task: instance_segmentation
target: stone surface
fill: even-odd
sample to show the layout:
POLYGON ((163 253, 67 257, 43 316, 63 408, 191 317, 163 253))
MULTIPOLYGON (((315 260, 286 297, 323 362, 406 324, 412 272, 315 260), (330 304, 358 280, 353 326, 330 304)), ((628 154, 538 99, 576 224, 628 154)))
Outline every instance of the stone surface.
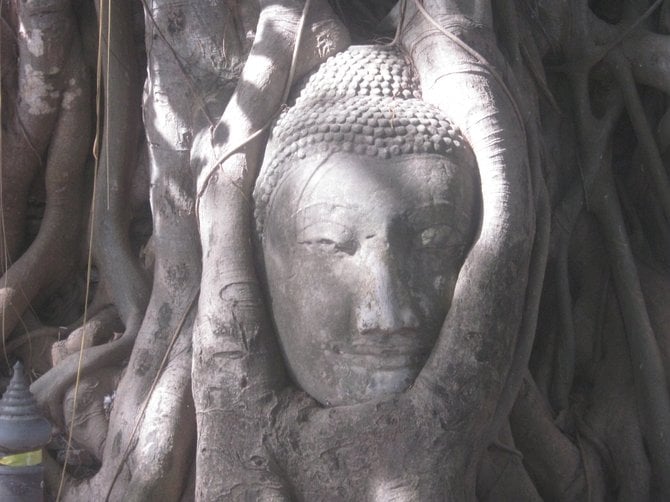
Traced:
POLYGON ((275 194, 264 237, 263 254, 273 314, 288 366, 299 386, 325 405, 353 404, 389 396, 404 390, 411 385, 432 349, 449 306, 457 276, 478 224, 479 187, 476 165, 456 165, 450 159, 433 154, 410 155, 384 159, 341 152, 330 155, 319 154, 297 161, 275 194))

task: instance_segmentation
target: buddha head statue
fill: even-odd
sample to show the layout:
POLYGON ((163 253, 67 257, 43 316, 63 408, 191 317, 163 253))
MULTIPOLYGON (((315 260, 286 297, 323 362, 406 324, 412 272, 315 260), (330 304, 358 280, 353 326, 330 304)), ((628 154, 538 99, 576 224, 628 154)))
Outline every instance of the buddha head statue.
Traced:
POLYGON ((450 306, 456 280, 479 226, 480 200, 479 176, 473 152, 458 130, 440 110, 420 100, 420 88, 410 66, 397 48, 382 46, 354 46, 327 61, 303 83, 292 106, 283 112, 274 126, 254 192, 256 230, 271 310, 286 364, 296 384, 324 405, 349 405, 392 396, 410 387, 429 356, 450 306))

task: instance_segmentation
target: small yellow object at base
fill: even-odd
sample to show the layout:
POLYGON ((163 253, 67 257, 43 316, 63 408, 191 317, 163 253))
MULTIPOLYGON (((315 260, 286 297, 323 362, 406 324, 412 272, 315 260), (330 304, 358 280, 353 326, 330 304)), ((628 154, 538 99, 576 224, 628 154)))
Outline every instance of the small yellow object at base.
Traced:
POLYGON ((0 465, 15 467, 33 466, 42 463, 42 449, 18 454, 5 456, 0 458, 0 465))

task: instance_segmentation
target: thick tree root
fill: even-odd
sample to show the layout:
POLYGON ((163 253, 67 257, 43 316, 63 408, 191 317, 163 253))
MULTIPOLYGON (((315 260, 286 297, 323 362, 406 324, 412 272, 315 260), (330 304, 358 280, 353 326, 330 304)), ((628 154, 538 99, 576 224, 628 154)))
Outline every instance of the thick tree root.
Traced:
POLYGON ((582 500, 586 498, 587 484, 581 464, 581 454, 579 448, 570 441, 555 424, 549 406, 537 388, 531 376, 527 374, 524 383, 510 415, 510 419, 515 442, 524 455, 524 462, 541 495, 548 500, 582 500))
POLYGON ((119 365, 128 358, 133 348, 141 320, 139 316, 132 322, 126 326, 126 330, 120 339, 105 344, 87 349, 81 354, 81 363, 79 354, 73 354, 64 359, 61 363, 36 380, 31 386, 31 391, 53 422, 62 427, 64 423, 62 407, 63 397, 68 388, 75 382, 77 375, 86 376, 98 369, 109 366, 119 365))
MULTIPOLYGON (((412 2, 408 3, 407 22, 401 40, 416 66, 422 85, 423 99, 440 107, 462 128, 475 153, 480 173, 482 196, 482 219, 480 233, 460 272, 451 306, 434 349, 410 392, 435 394, 446 403, 457 403, 443 417, 447 429, 454 431, 451 461, 444 476, 455 483, 446 492, 454 498, 473 498, 478 460, 501 425, 497 409, 507 409, 513 400, 504 393, 509 377, 522 374, 512 364, 521 365, 525 357, 515 351, 523 346, 521 333, 529 281, 534 289, 538 278, 529 276, 536 222, 526 135, 520 110, 507 83, 502 80, 506 67, 502 55, 495 48, 493 30, 462 16, 457 8, 448 9, 442 2, 429 1, 421 7, 412 2), (471 354, 487 354, 482 358, 472 358, 471 354), (448 100, 453 95, 461 96, 459 100, 448 100)), ((535 249, 537 265, 544 260, 542 245, 535 249)), ((526 336, 532 327, 532 313, 527 312, 526 336)), ((518 377, 508 382, 517 385, 518 377)))
POLYGON ((660 382, 665 382, 665 371, 659 348, 645 304, 635 263, 614 186, 607 169, 599 182, 595 202, 596 214, 601 223, 611 262, 613 279, 620 306, 628 342, 636 391, 638 397, 637 406, 641 416, 642 429, 655 476, 664 496, 670 496, 670 414, 670 398, 667 387, 660 382))
MULTIPOLYGON (((56 1, 46 13, 34 2, 18 2, 10 12, 8 25, 3 25, 3 35, 8 31, 10 23, 19 28, 15 38, 18 55, 18 82, 16 87, 17 97, 9 102, 15 105, 2 119, 3 126, 8 125, 8 130, 3 132, 1 198, 2 208, 0 250, 0 271, 5 272, 23 249, 24 229, 27 201, 31 186, 39 170, 44 167, 44 157, 59 116, 61 102, 69 78, 77 77, 75 73, 65 71, 68 65, 71 69, 80 63, 77 59, 77 48, 72 54, 75 28, 74 16, 68 1, 56 1)), ((3 80, 8 76, 3 65, 3 80)), ((3 11, 3 22, 6 15, 3 11)))
POLYGON ((123 107, 107 106, 105 110, 99 147, 98 170, 96 178, 95 197, 96 203, 93 209, 94 233, 93 243, 96 264, 108 287, 114 303, 123 322, 128 322, 130 317, 144 312, 149 298, 149 287, 147 275, 131 248, 129 229, 131 214, 128 196, 131 181, 138 164, 138 142, 141 123, 141 89, 133 19, 132 4, 129 0, 115 0, 111 2, 102 1, 99 12, 100 22, 103 27, 101 39, 102 43, 100 51, 102 60, 104 101, 108 103, 124 103, 123 107), (112 30, 107 34, 110 18, 112 30))
POLYGON ((69 355, 77 353, 81 350, 106 343, 112 339, 115 333, 123 333, 123 326, 118 317, 117 311, 114 307, 108 306, 87 320, 85 324, 71 331, 66 339, 61 340, 55 343, 52 347, 52 365, 56 366, 69 355))
POLYGON ((259 133, 272 119, 285 101, 292 83, 328 57, 349 44, 348 34, 324 1, 307 2, 264 0, 254 43, 236 89, 212 136, 203 127, 192 150, 192 160, 199 169, 198 181, 200 241, 203 249, 203 272, 193 359, 193 390, 198 422, 198 434, 196 496, 197 500, 213 500, 239 493, 253 493, 258 499, 283 500, 287 493, 260 444, 267 417, 262 411, 263 403, 286 384, 286 378, 264 304, 251 249, 250 203, 252 188, 260 165, 262 148, 259 133), (258 468, 249 469, 247 463, 251 457, 257 458, 258 468), (217 474, 221 464, 229 474, 225 477, 217 474), (244 354, 239 358, 227 357, 233 353, 244 354), (235 155, 241 144, 245 148, 235 155), (249 340, 248 346, 240 340, 249 340))
MULTIPOLYGON (((363 487, 365 470, 333 466, 335 453, 359 461, 361 448, 372 450, 370 470, 387 456, 400 481, 382 494, 402 494, 403 476, 439 444, 448 444, 437 480, 429 460, 416 478, 426 475, 424 488, 447 480, 456 499, 473 495, 473 465, 503 424, 521 378, 527 379, 510 414, 514 436, 534 483, 545 499, 664 499, 670 495, 670 399, 668 395, 670 343, 651 312, 663 307, 647 294, 635 247, 658 228, 665 238, 652 241, 656 254, 667 255, 670 184, 662 155, 669 137, 670 113, 661 121, 659 147, 654 133, 643 84, 668 95, 670 88, 669 39, 642 24, 661 2, 636 18, 648 5, 627 3, 620 24, 605 23, 592 12, 608 2, 543 2, 426 0, 416 2, 450 27, 447 44, 434 24, 418 16, 402 35, 422 77, 426 98, 439 104, 453 93, 447 82, 476 90, 505 104, 502 116, 484 113, 473 120, 503 124, 493 135, 477 135, 478 122, 467 129, 485 174, 482 243, 472 253, 489 265, 483 275, 469 262, 461 273, 464 280, 433 356, 412 391, 395 401, 357 409, 324 409, 298 393, 281 395, 286 381, 254 268, 249 225, 249 194, 262 149, 262 131, 282 100, 294 69, 297 76, 344 40, 319 24, 308 24, 302 46, 309 53, 291 62, 287 55, 302 22, 300 0, 261 0, 266 16, 236 91, 220 121, 216 110, 228 101, 245 51, 249 2, 156 0, 145 3, 149 79, 146 86, 145 125, 151 156, 151 191, 157 261, 152 292, 128 240, 129 211, 124 201, 135 164, 140 89, 130 0, 98 0, 103 29, 102 80, 108 108, 104 117, 93 218, 95 258, 127 331, 117 340, 85 349, 82 356, 71 354, 76 335, 66 342, 68 356, 32 385, 40 402, 59 425, 72 419, 80 429, 74 435, 103 461, 99 474, 79 484, 66 476, 61 495, 68 500, 171 500, 244 495, 289 500, 292 494, 278 463, 303 483, 295 486, 318 499, 323 495, 312 481, 322 475, 334 492, 344 488, 333 472, 363 487), (633 173, 655 193, 643 204, 618 200, 611 155, 624 104, 638 141, 645 167, 633 173), (578 166, 543 163, 552 152, 541 147, 538 95, 524 91, 537 85, 556 109, 572 92, 575 113, 564 110, 577 132, 558 136, 579 144, 578 166), (79 376, 85 388, 101 366, 110 375, 129 358, 108 424, 94 391, 95 409, 84 406, 72 418, 71 385, 79 376), (557 297, 559 312, 537 374, 524 376, 549 248, 551 252, 547 305, 557 297), (580 274, 578 220, 585 208, 595 213, 601 225, 588 237, 608 244, 593 255, 607 257, 592 275, 580 274), (569 84, 546 85, 541 65, 550 48, 565 58, 569 84), (457 361, 457 353, 494 353, 507 363, 457 361), (432 72, 449 48, 460 65, 448 74, 432 72), (616 75, 595 103, 595 69, 616 75), (191 355, 191 299, 201 286, 191 355), (519 85, 497 63, 496 47, 502 48, 519 85), (464 338, 457 335, 473 312, 479 318, 464 338), (610 265, 617 299, 601 281, 610 265), (232 360, 220 348, 231 345, 245 356, 232 360), (541 28, 517 22, 525 9, 541 28), (451 444, 434 434, 446 427, 455 437, 451 444), (201 128, 193 117, 194 106, 208 123, 201 128), (277 440, 279 456, 268 453, 267 442, 277 440), (525 127, 528 148, 513 136, 525 127), (642 204, 641 225, 628 225, 642 204), (240 333, 257 345, 239 348, 240 333), (481 307, 482 297, 507 300, 481 307), (517 219, 506 219, 495 211, 506 209, 517 219), (471 414, 455 409, 467 399, 471 414), (415 451, 409 458, 397 458, 397 451, 415 451), (451 407, 428 406, 445 400, 451 407), (543 180, 554 198, 550 205, 543 180), (111 18, 112 36, 104 33, 111 18)), ((29 304, 61 281, 75 260, 83 198, 83 165, 91 137, 74 137, 91 119, 79 40, 70 0, 2 2, 16 10, 2 27, 3 127, 0 244, 2 335, 15 332, 4 348, 8 351, 59 331, 48 327, 19 336, 18 328, 29 304), (38 238, 24 250, 26 200, 46 167, 47 211, 38 238), (15 48, 20 60, 14 78, 10 72, 15 48)), ((46 459, 48 484, 55 495, 60 481, 60 467, 46 459)), ((512 468, 497 473, 517 480, 526 474, 512 468)), ((458 99, 454 106, 481 105, 478 99, 458 99)), ((660 26, 668 27, 667 4, 660 26)), ((528 484, 527 499, 536 495, 528 484)))
POLYGON ((77 39, 68 44, 67 65, 60 73, 66 83, 57 117, 53 134, 45 127, 50 121, 42 117, 32 117, 23 121, 29 131, 45 136, 51 140, 46 168, 45 181, 47 196, 46 211, 37 237, 28 250, 8 269, 0 280, 0 311, 2 315, 2 337, 7 336, 18 323, 23 312, 38 293, 58 283, 70 270, 76 257, 72 250, 77 248, 80 232, 79 223, 83 205, 84 171, 91 136, 91 92, 89 75, 81 59, 81 48, 77 39), (29 122, 35 122, 35 131, 30 129, 29 122))

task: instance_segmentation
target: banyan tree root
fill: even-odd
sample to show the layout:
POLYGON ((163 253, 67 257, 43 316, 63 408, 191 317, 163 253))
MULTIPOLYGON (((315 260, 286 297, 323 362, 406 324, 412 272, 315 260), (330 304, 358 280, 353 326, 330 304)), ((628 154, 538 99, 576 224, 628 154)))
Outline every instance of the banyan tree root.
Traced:
POLYGON ((469 16, 460 16, 460 10, 450 10, 439 2, 424 2, 422 7, 412 2, 408 3, 407 25, 400 39, 411 56, 421 79, 424 99, 446 109, 463 130, 476 155, 482 182, 483 219, 480 234, 460 273, 453 300, 439 339, 431 357, 415 382, 415 388, 435 389, 445 402, 463 403, 444 420, 461 431, 452 444, 453 451, 464 455, 451 455, 453 464, 448 466, 446 476, 454 483, 449 493, 455 498, 474 497, 474 483, 479 458, 499 429, 504 418, 497 415, 498 401, 503 394, 512 368, 522 321, 532 245, 534 237, 535 214, 531 192, 528 152, 522 119, 509 87, 502 79, 505 66, 492 41, 494 36, 485 11, 475 11, 469 16), (455 355, 476 353, 494 355, 473 360, 455 355), (462 99, 447 101, 451 95, 459 95, 462 99), (471 399, 463 402, 464 388, 471 399), (474 311, 480 313, 474 322, 474 311))
POLYGON ((141 84, 139 62, 136 46, 132 2, 127 0, 98 1, 99 22, 102 27, 100 54, 102 65, 104 103, 124 103, 124 106, 106 106, 102 120, 102 133, 99 139, 98 168, 95 191, 95 205, 93 209, 95 261, 123 322, 128 323, 131 317, 143 315, 149 296, 148 274, 143 270, 139 258, 132 250, 130 236, 131 205, 128 200, 132 178, 138 165, 138 142, 141 125, 141 84))
MULTIPOLYGON (((659 387, 658 382, 664 378, 665 372, 657 342, 645 307, 633 256, 611 173, 611 159, 607 154, 610 148, 608 141, 609 135, 603 134, 602 121, 612 127, 611 115, 597 120, 594 115, 588 89, 588 70, 599 61, 603 54, 602 48, 597 44, 600 33, 582 20, 570 46, 582 53, 586 49, 587 57, 570 73, 577 107, 577 125, 581 134, 580 153, 584 163, 584 179, 593 183, 593 189, 587 184, 586 198, 600 222, 611 263, 615 289, 621 302, 622 316, 628 338, 634 378, 640 397, 637 402, 650 459, 662 493, 670 493, 670 480, 666 467, 670 462, 670 420, 670 402, 666 388, 659 387)), ((647 155, 652 164, 658 160, 657 146, 644 140, 650 135, 636 105, 634 81, 624 78, 631 75, 616 66, 622 64, 617 53, 613 52, 605 58, 620 76, 623 96, 633 123, 642 139, 643 148, 654 150, 647 155)), ((656 185, 661 197, 665 197, 667 182, 660 177, 656 185)))
MULTIPOLYGON (((27 202, 32 183, 44 168, 46 161, 46 151, 52 139, 53 132, 60 114, 63 95, 75 65, 80 64, 79 49, 74 42, 76 29, 74 15, 68 0, 50 0, 46 2, 3 2, 3 91, 2 194, 2 239, 0 243, 0 270, 4 273, 25 249, 24 236, 27 202), (12 68, 14 62, 6 66, 7 59, 17 57, 18 61, 16 73, 5 71, 12 68), (70 65, 70 72, 64 71, 70 65)), ((5 323, 5 333, 11 332, 12 323, 5 323)), ((78 82, 80 86, 88 83, 78 82)))
POLYGON ((524 455, 524 462, 538 490, 544 499, 557 500, 582 500, 587 498, 588 484, 582 465, 582 456, 579 448, 565 436, 555 423, 549 406, 537 387, 531 376, 527 373, 510 417, 515 442, 524 455))
POLYGON ((102 121, 102 134, 97 138, 98 158, 94 203, 92 208, 93 234, 96 262, 125 328, 122 338, 105 345, 86 350, 80 364, 78 355, 73 355, 33 384, 33 389, 58 423, 62 422, 60 409, 64 393, 77 377, 98 369, 105 365, 112 366, 120 364, 130 356, 140 326, 148 298, 147 274, 142 268, 138 257, 132 254, 129 235, 130 207, 124 199, 129 190, 129 183, 137 163, 140 97, 138 61, 135 52, 134 27, 131 3, 127 1, 103 2, 99 5, 101 31, 102 89, 107 102, 125 102, 125 107, 108 107, 102 121), (108 26, 114 28, 107 33, 108 26))
POLYGON ((74 423, 72 439, 80 448, 91 454, 96 461, 101 460, 106 439, 109 419, 116 395, 115 390, 121 375, 121 367, 109 366, 93 372, 88 376, 81 379, 76 396, 74 386, 65 393, 63 404, 63 410, 66 432, 74 423), (74 403, 77 399, 76 410, 74 403))
POLYGON ((81 363, 79 352, 71 354, 31 384, 31 390, 42 407, 48 414, 50 419, 59 425, 63 425, 62 404, 63 396, 70 386, 75 382, 77 374, 86 376, 92 371, 104 367, 117 365, 126 358, 131 351, 136 337, 127 335, 130 329, 136 332, 139 328, 131 324, 126 327, 124 335, 117 339, 105 344, 85 349, 83 353, 81 363))
POLYGON ((90 304, 87 312, 89 316, 86 328, 81 324, 85 321, 81 318, 67 326, 58 326, 44 325, 36 318, 31 326, 27 322, 22 326, 27 332, 11 337, 3 346, 7 358, 18 357, 33 371, 39 374, 43 373, 61 361, 64 357, 79 350, 82 336, 86 338, 84 346, 89 347, 103 343, 111 339, 114 333, 122 329, 116 310, 113 306, 104 303, 103 295, 98 294, 95 301, 90 304), (48 347, 46 355, 38 359, 39 365, 47 368, 44 372, 36 368, 30 361, 35 361, 33 350, 33 346, 42 347, 48 347))
POLYGON ((247 493, 261 499, 283 500, 289 495, 285 483, 272 468, 270 460, 260 444, 266 416, 263 411, 264 401, 285 384, 286 380, 268 319, 254 265, 250 234, 251 208, 249 200, 261 160, 262 144, 258 139, 246 142, 269 124, 285 100, 292 83, 325 59, 348 45, 348 35, 325 1, 270 0, 261 2, 261 11, 254 43, 236 89, 208 146, 209 133, 203 130, 192 154, 201 168, 198 180, 200 240, 203 252, 203 271, 193 358, 193 391, 198 420, 198 432, 196 496, 199 500, 212 500, 247 493), (244 150, 219 162, 216 154, 233 154, 238 145, 245 143, 244 150), (254 462, 257 467, 249 468, 248 461, 254 462), (222 467, 227 476, 219 475, 222 467), (246 337, 249 345, 240 341, 246 337))
MULTIPOLYGON (((154 1, 147 17, 147 47, 151 47, 149 69, 150 73, 145 104, 147 128, 151 146, 154 214, 156 226, 157 271, 152 299, 142 329, 140 323, 143 314, 133 299, 138 297, 136 288, 120 291, 115 299, 120 305, 127 301, 128 308, 119 308, 125 312, 134 312, 130 316, 122 314, 128 333, 139 333, 128 371, 122 383, 111 414, 110 435, 104 446, 97 444, 95 440, 80 439, 100 456, 103 466, 99 474, 78 487, 68 483, 64 494, 73 499, 91 499, 102 493, 111 493, 111 500, 125 493, 131 500, 163 496, 175 499, 185 489, 187 473, 193 472, 192 466, 186 467, 193 459, 191 448, 195 432, 193 405, 189 399, 190 375, 193 374, 193 385, 200 424, 198 450, 209 448, 209 452, 201 452, 199 461, 206 465, 209 458, 220 461, 216 449, 242 439, 252 430, 252 421, 244 422, 239 428, 227 431, 233 439, 218 436, 222 422, 238 423, 239 415, 234 407, 243 407, 248 403, 227 399, 225 394, 236 394, 235 385, 251 381, 246 377, 261 368, 260 374, 280 375, 277 381, 282 381, 281 369, 272 374, 263 363, 265 354, 255 354, 230 374, 221 375, 222 371, 207 372, 212 359, 208 353, 209 349, 220 350, 220 340, 206 338, 213 333, 228 333, 231 339, 241 332, 251 337, 259 333, 255 328, 265 329, 259 286, 247 260, 239 261, 238 254, 247 246, 248 198, 242 196, 252 175, 242 176, 242 183, 237 183, 238 178, 228 179, 226 174, 246 167, 253 173, 253 158, 256 145, 250 143, 243 153, 231 158, 229 163, 221 169, 213 160, 209 164, 216 172, 196 190, 203 195, 200 205, 200 235, 196 229, 195 207, 192 168, 199 166, 201 150, 191 150, 190 137, 197 136, 213 142, 218 154, 226 154, 226 146, 235 145, 263 125, 263 119, 256 123, 248 123, 246 114, 238 115, 240 129, 228 128, 225 121, 217 124, 216 115, 208 107, 207 91, 200 92, 195 84, 199 79, 189 79, 185 73, 187 57, 180 50, 179 34, 191 11, 181 11, 184 2, 154 1), (203 288, 198 323, 202 322, 194 348, 193 369, 190 368, 190 321, 180 328, 178 320, 189 309, 192 296, 200 281, 203 288), (214 135, 193 125, 190 113, 194 103, 206 109, 204 115, 209 114, 209 124, 215 126, 214 135), (218 234, 220 222, 215 221, 221 206, 225 206, 237 217, 230 220, 229 233, 218 234), (206 269, 201 282, 198 259, 198 241, 202 244, 206 269), (168 347, 172 347, 165 372, 161 373, 161 358, 168 347), (151 450, 152 438, 160 436, 165 439, 156 452, 151 450), (146 473, 137 474, 132 467, 140 464, 149 466, 146 473), (147 398, 147 390, 155 380, 157 384, 153 395, 147 398), (231 405, 228 410, 223 410, 217 405, 221 402, 231 405), (220 389, 221 382, 233 383, 230 388, 220 389), (173 347, 168 341, 175 336, 178 342, 173 347), (160 403, 160 394, 169 396, 164 403, 160 403), (221 239, 218 235, 233 236, 230 240, 221 239), (212 313, 219 315, 223 310, 225 315, 215 319, 212 313), (182 437, 176 437, 175 430, 183 432, 182 437), (220 326, 226 329, 218 331, 210 328, 220 326), (144 410, 140 417, 136 416, 139 408, 144 410), (224 255, 231 260, 221 260, 224 255)), ((578 426, 577 439, 573 443, 554 421, 554 417, 539 389, 535 389, 531 392, 524 388, 525 409, 519 410, 522 405, 519 401, 512 412, 522 417, 521 424, 531 424, 520 428, 521 435, 515 434, 519 448, 523 450, 528 463, 538 467, 530 470, 543 495, 569 498, 580 497, 589 490, 585 485, 593 486, 605 484, 600 479, 602 467, 593 468, 593 459, 608 449, 608 445, 615 444, 617 455, 630 461, 630 467, 624 462, 615 462, 617 472, 628 470, 636 474, 623 478, 622 498, 640 496, 649 490, 649 471, 663 478, 663 441, 654 441, 659 430, 663 432, 664 427, 636 427, 636 414, 630 405, 637 397, 627 389, 624 403, 619 403, 618 408, 625 411, 618 415, 615 426, 609 429, 598 421, 604 415, 616 415, 600 403, 595 403, 601 414, 586 415, 578 426), (653 465, 645 466, 642 433, 649 436, 646 446, 651 445, 653 465), (536 437, 551 438, 544 449, 538 447, 536 437), (616 445, 618 438, 626 436, 631 441, 616 445), (557 479, 549 479, 556 471, 562 473, 557 479), (573 485, 563 483, 566 479, 575 480, 573 485), (587 466, 580 469, 580 462, 587 466)), ((590 110, 592 104, 588 102, 588 74, 595 61, 603 60, 602 47, 593 53, 583 50, 587 45, 584 37, 578 38, 573 30, 565 29, 569 20, 575 18, 584 23, 575 25, 596 37, 604 33, 609 37, 613 29, 600 30, 603 24, 593 18, 586 2, 580 2, 582 10, 575 10, 576 14, 571 16, 569 12, 576 2, 559 1, 555 2, 538 2, 540 13, 552 8, 555 15, 551 23, 544 23, 545 36, 537 44, 539 61, 549 47, 566 50, 569 44, 578 56, 568 58, 575 64, 569 69, 575 86, 572 90, 581 101, 581 111, 590 110), (588 52, 586 60, 580 58, 584 52, 588 52)), ((659 53, 663 57, 668 42, 647 32, 639 26, 607 50, 626 55, 620 81, 627 94, 627 107, 632 116, 639 108, 635 102, 634 85, 626 71, 639 81, 664 91, 668 89, 665 65, 650 64, 659 53), (631 60, 639 61, 639 65, 630 65, 631 60)), ((585 167, 571 194, 577 195, 567 203, 571 214, 559 214, 554 223, 568 222, 567 231, 554 233, 551 238, 568 240, 575 220, 584 206, 583 193, 593 202, 592 182, 601 168, 600 163, 592 162, 608 150, 614 124, 619 115, 620 105, 614 103, 613 112, 607 112, 605 120, 592 121, 589 128, 583 128, 577 133, 586 146, 580 160, 585 167), (579 200, 577 211, 573 212, 573 200, 579 200)), ((578 333, 578 326, 574 326, 575 336, 565 340, 559 354, 559 374, 554 377, 554 383, 563 382, 556 395, 556 402, 569 405, 574 379, 578 333)), ((87 350, 84 356, 84 369, 122 359, 132 350, 135 338, 131 335, 123 340, 123 350, 116 351, 122 340, 87 350), (104 355, 115 351, 113 359, 104 355)), ((462 18, 454 20, 453 24, 466 41, 483 27, 491 28, 490 2, 471 2, 466 8, 465 17, 476 22, 461 27, 462 18)), ((640 344, 638 339, 632 342, 644 353, 654 352, 653 336, 649 336, 648 322, 639 316, 645 306, 632 301, 634 312, 627 311, 629 331, 646 333, 647 341, 640 344)), ((610 255, 621 258, 624 265, 619 272, 628 276, 619 280, 618 292, 628 289, 639 294, 631 264, 635 262, 625 243, 610 255)), ((561 316, 576 315, 569 296, 572 283, 567 276, 565 255, 561 255, 558 276, 563 297, 561 316)), ((636 396, 647 394, 643 401, 637 402, 646 414, 655 417, 657 426, 664 415, 663 398, 656 402, 647 389, 636 396)), ((621 238, 615 238, 615 226, 623 227, 624 218, 617 216, 612 207, 597 207, 599 215, 609 228, 609 238, 622 245, 621 238)), ((62 397, 73 377, 78 369, 72 358, 60 364, 66 370, 60 373, 58 394, 62 397)), ((313 429, 325 433, 315 437, 323 439, 332 429, 324 412, 308 409, 313 429)), ((125 221, 116 209, 109 212, 110 222, 108 238, 126 234, 125 221)), ((265 457, 254 457, 253 445, 242 452, 249 455, 248 471, 257 473, 272 467, 265 457)), ((472 54, 466 55, 462 53, 464 66, 457 73, 481 73, 486 65, 472 54)), ((258 387, 250 386, 250 402, 276 397, 272 392, 273 386, 264 381, 258 387)), ((16 150, 26 151, 39 150, 38 145, 30 145, 22 135, 22 131, 31 129, 25 125, 15 127, 16 150)), ((218 485, 206 486, 206 476, 201 468, 198 483, 202 494, 219 493, 226 488, 218 485)), ((662 364, 649 375, 641 375, 643 380, 666 379, 667 369, 662 364)), ((225 41, 228 50, 235 46, 235 40, 231 40, 231 29, 213 37, 225 41)), ((400 419, 413 419, 412 406, 398 406, 400 419)), ((537 179, 532 179, 534 202, 540 209, 542 195, 538 191, 537 179)), ((659 169, 658 157, 648 151, 644 153, 652 169, 659 169)), ((135 266, 131 257, 119 259, 119 271, 135 266)), ((110 179, 121 186, 125 174, 112 170, 110 179)), ((281 494, 286 495, 284 485, 260 486, 281 494)), ((393 410, 370 411, 370 416, 393 416, 393 410)), ((563 337, 570 330, 569 319, 564 318, 565 323, 557 335, 563 337)), ((634 121, 638 132, 644 133, 639 112, 634 121)), ((116 278, 125 285, 139 283, 127 277, 116 278)), ((499 384, 505 380, 505 368, 498 368, 499 384)), ((350 423, 358 421, 366 427, 364 417, 354 417, 350 423)), ((230 8, 228 2, 220 1, 216 7, 230 8)), ((611 186, 605 194, 613 200, 614 192, 611 186)), ((531 266, 531 271, 541 267, 541 259, 531 266)), ((238 62, 244 58, 234 53, 230 58, 238 62)), ((647 149, 656 148, 649 141, 642 142, 647 149)), ((542 217, 538 208, 538 229, 542 231, 540 221, 542 217)), ((565 175, 557 171, 549 174, 558 178, 565 175)), ((98 194, 106 194, 108 187, 99 188, 98 194)), ((451 75, 444 80, 454 82, 458 77, 451 75)), ((316 442, 306 431, 304 435, 308 441, 316 442)), ((509 54, 513 54, 515 42, 511 41, 509 54)), ((292 24, 299 22, 299 16, 293 15, 292 24)), ((516 56, 525 58, 523 47, 516 56)), ((297 412, 296 419, 304 420, 305 416, 297 412)), ((253 96, 254 90, 251 86, 245 90, 253 96)), ((328 454, 319 457, 319 461, 328 460, 328 454)), ((246 33, 238 27, 232 33, 246 33)), ((504 348, 508 349, 519 346, 511 343, 504 348)), ((523 322, 533 324, 532 319, 524 318, 523 322)), ((437 379, 447 389, 449 383, 437 379)), ((513 67, 514 73, 518 75, 520 67, 513 67)), ((536 169, 531 152, 532 171, 536 169)), ((627 302, 631 299, 623 294, 621 298, 627 302)), ((328 450, 314 448, 318 454, 328 450)), ((490 43, 494 46, 499 42, 491 38, 490 43)), ((51 393, 45 386, 42 395, 51 393)), ((33 158, 39 166, 39 154, 33 158)), ((524 298, 524 294, 514 294, 516 298, 524 298)), ((253 477, 245 479, 251 483, 256 481, 253 477)), ((449 5, 463 2, 441 2, 449 5)), ((277 2, 282 7, 290 2, 277 2)), ((482 50, 485 57, 490 60, 489 54, 482 50)), ((104 248, 98 256, 103 260, 104 248)), ((546 239, 538 233, 537 240, 546 239)), ((193 29, 193 24, 187 24, 189 30, 193 29)), ((663 191, 663 183, 656 183, 663 191)), ((110 159, 110 168, 116 162, 110 159)), ((616 58, 606 58, 610 63, 616 58)), ((429 9, 431 2, 424 2, 429 9)), ((258 438, 250 438, 252 444, 258 438)), ((664 222, 662 213, 659 221, 664 222)), ((519 105, 524 110, 527 105, 519 105)))
POLYGON ((122 332, 123 326, 119 319, 115 308, 108 306, 92 317, 83 325, 74 330, 68 335, 66 339, 60 340, 54 343, 51 350, 51 357, 53 366, 56 366, 69 355, 78 353, 82 348, 87 349, 94 346, 101 345, 109 341, 114 337, 116 333, 122 332))
MULTIPOLYGON (((24 311, 37 295, 65 278, 73 266, 80 237, 80 215, 83 209, 84 170, 92 133, 91 79, 81 57, 81 45, 78 39, 62 32, 73 32, 73 14, 68 3, 57 2, 54 11, 45 16, 35 2, 20 3, 26 11, 19 10, 19 18, 27 23, 23 37, 24 50, 19 51, 19 102, 21 106, 14 116, 32 147, 15 150, 16 143, 10 141, 3 153, 13 157, 3 158, 3 190, 12 190, 12 197, 23 197, 23 205, 27 199, 27 191, 9 181, 16 176, 24 177, 33 170, 21 162, 34 162, 36 152, 40 155, 51 141, 46 161, 45 181, 47 200, 46 209, 38 235, 26 252, 6 270, 0 281, 0 310, 3 316, 2 337, 7 336, 18 323, 24 311), (35 41, 48 36, 55 37, 39 44, 35 41), (34 15, 36 26, 31 25, 29 14, 34 15), (55 76, 50 75, 55 67, 58 71, 55 76), (39 63, 38 71, 32 66, 39 63), (46 26, 38 25, 47 22, 46 26)), ((22 225, 23 209, 14 215, 11 204, 7 207, 3 206, 3 221, 17 222, 22 225)), ((32 177, 21 182, 28 185, 32 182, 32 177)))
MULTIPOLYGON (((193 101, 202 105, 212 79, 225 89, 227 74, 219 68, 203 70, 202 61, 210 61, 219 55, 224 23, 217 23, 228 11, 227 2, 195 2, 188 4, 169 0, 145 3, 145 22, 148 51, 148 78, 146 83, 143 109, 150 155, 151 195, 154 229, 152 240, 155 248, 154 282, 150 301, 133 345, 129 363, 116 391, 116 397, 109 421, 108 438, 102 451, 100 472, 82 484, 67 480, 63 489, 64 497, 76 500, 97 498, 133 500, 176 499, 184 488, 193 458, 192 450, 195 443, 195 416, 191 396, 191 345, 192 315, 187 315, 193 305, 200 278, 200 253, 195 215, 195 186, 189 163, 192 129, 193 101), (198 38, 197 55, 180 45, 184 21, 188 21, 188 35, 198 38)), ((126 325, 126 334, 114 343, 124 343, 130 330, 126 325)))

